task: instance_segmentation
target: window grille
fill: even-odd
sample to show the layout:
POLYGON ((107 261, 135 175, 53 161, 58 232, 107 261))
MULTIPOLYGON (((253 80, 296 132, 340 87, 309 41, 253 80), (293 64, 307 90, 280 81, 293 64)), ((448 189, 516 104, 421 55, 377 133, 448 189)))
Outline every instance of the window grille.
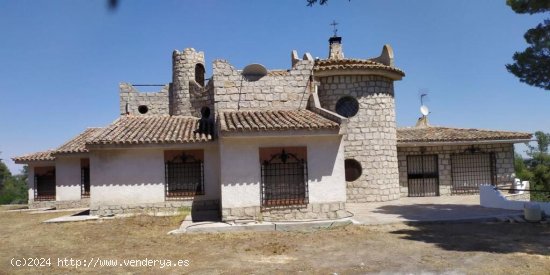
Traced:
POLYGON ((82 167, 81 170, 81 197, 84 198, 89 198, 90 196, 90 168, 88 167, 82 167))
POLYGON ((55 200, 56 195, 56 191, 55 172, 51 171, 43 175, 35 175, 34 180, 34 201, 48 201, 55 200))
POLYGON ((494 153, 467 152, 465 153, 451 155, 451 165, 452 183, 451 194, 475 194, 479 193, 479 186, 482 184, 488 184, 497 185, 496 172, 496 159, 494 153))
POLYGON ((407 166, 408 188, 408 197, 439 196, 439 184, 438 161, 438 155, 412 155, 407 157, 407 166))
POLYGON ((166 182, 165 189, 165 195, 167 199, 175 199, 191 197, 198 195, 204 195, 204 172, 202 160, 198 160, 191 156, 184 153, 165 163, 165 178, 166 182))
POLYGON ((354 98, 349 96, 347 96, 340 98, 337 102, 335 107, 335 111, 340 115, 345 117, 348 118, 352 117, 356 115, 359 109, 359 105, 358 101, 354 98))
POLYGON ((263 207, 290 206, 308 205, 308 186, 307 163, 304 159, 300 159, 295 155, 287 152, 283 149, 281 153, 273 155, 270 160, 263 161, 261 165, 261 201, 263 207))

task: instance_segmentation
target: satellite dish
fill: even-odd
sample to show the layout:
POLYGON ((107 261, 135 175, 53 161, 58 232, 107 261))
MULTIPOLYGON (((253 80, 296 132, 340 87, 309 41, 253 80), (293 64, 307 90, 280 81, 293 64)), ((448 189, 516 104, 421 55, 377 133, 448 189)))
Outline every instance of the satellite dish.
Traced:
POLYGON ((249 81, 255 81, 267 75, 268 71, 267 70, 263 65, 259 64, 250 64, 245 67, 242 72, 243 77, 249 81))
POLYGON ((421 111, 422 115, 427 116, 429 113, 429 109, 426 105, 422 105, 420 108, 420 113, 421 111))

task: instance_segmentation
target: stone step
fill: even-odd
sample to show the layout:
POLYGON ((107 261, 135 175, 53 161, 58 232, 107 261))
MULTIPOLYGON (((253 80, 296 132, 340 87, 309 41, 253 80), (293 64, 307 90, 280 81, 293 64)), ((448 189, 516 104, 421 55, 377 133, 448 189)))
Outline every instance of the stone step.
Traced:
POLYGON ((201 210, 199 211, 192 211, 191 216, 193 222, 208 221, 219 221, 222 219, 218 210, 201 210))
POLYGON ((515 216, 511 217, 517 222, 520 223, 524 223, 527 221, 521 216, 515 216))

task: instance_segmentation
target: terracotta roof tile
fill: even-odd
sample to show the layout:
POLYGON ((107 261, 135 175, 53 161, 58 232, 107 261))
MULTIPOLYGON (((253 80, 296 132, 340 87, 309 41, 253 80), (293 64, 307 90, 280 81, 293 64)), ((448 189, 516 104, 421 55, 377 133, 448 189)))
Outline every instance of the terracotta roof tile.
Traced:
POLYGON ((86 144, 102 145, 103 144, 151 144, 174 143, 183 143, 204 142, 212 140, 212 128, 208 129, 207 133, 200 133, 199 129, 200 123, 200 118, 184 116, 135 116, 127 115, 119 118, 110 125, 102 130, 90 140, 86 144))
POLYGON ((47 150, 49 151, 39 152, 33 153, 21 156, 15 157, 12 158, 13 161, 18 164, 25 164, 30 162, 43 161, 51 161, 55 160, 55 157, 51 154, 55 151, 53 150, 47 150))
POLYGON ((404 77, 405 73, 403 71, 395 67, 388 66, 381 63, 366 59, 321 59, 321 60, 315 60, 314 71, 337 70, 335 69, 345 70, 368 69, 376 69, 385 70, 397 73, 404 77))
POLYGON ((430 126, 431 127, 419 127, 401 128, 397 129, 397 137, 398 143, 429 142, 449 142, 472 141, 497 140, 524 140, 531 139, 532 137, 531 133, 516 132, 472 129, 454 128, 430 126))
POLYGON ((306 129, 306 130, 329 129, 335 129, 339 128, 339 124, 321 116, 308 110, 269 110, 261 111, 255 110, 253 111, 232 111, 220 112, 220 117, 221 131, 225 132, 246 131, 269 131, 292 130, 306 129))
POLYGON ((70 140, 55 150, 54 154, 58 154, 79 153, 84 153, 88 152, 87 148, 85 147, 86 141, 92 138, 102 130, 102 128, 89 128, 74 138, 70 140))

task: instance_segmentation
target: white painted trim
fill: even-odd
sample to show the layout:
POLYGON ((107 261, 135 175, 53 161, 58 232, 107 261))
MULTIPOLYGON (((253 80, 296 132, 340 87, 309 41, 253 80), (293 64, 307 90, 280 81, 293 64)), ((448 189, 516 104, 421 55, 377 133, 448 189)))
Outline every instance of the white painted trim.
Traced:
POLYGON ((380 76, 387 77, 393 80, 401 80, 403 76, 399 73, 386 70, 382 69, 354 69, 350 70, 342 69, 337 69, 333 70, 325 70, 327 71, 319 70, 315 70, 314 73, 315 77, 341 76, 346 76, 351 75, 349 76, 366 75, 376 75, 380 76))

